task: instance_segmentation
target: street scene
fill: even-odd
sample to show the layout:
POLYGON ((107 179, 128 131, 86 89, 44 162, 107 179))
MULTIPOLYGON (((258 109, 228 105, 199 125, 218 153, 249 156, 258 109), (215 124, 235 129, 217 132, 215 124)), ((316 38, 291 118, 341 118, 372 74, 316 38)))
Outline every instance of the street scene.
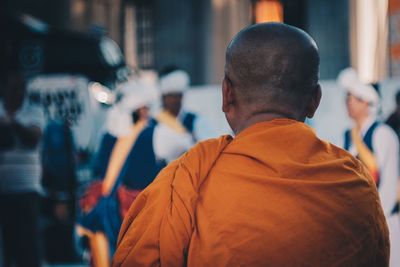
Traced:
POLYGON ((400 0, 186 0, 5 0, 0 3, 0 182, 0 267, 180 266, 400 266, 400 172, 400 0))

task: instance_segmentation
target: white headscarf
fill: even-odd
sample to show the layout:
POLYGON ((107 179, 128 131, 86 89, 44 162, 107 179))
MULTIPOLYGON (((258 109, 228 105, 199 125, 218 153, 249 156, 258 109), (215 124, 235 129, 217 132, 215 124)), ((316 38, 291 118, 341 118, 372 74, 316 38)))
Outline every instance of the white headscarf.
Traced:
POLYGON ((370 107, 370 115, 377 115, 379 110, 380 100, 379 94, 372 86, 367 84, 363 84, 359 79, 357 72, 352 68, 346 68, 339 73, 337 80, 338 84, 345 89, 350 93, 356 97, 361 99, 364 101, 369 103, 370 107))
POLYGON ((190 82, 189 74, 184 71, 180 70, 176 70, 166 75, 160 79, 160 90, 162 94, 175 93, 182 93, 188 89, 190 82))
POLYGON ((132 112, 139 108, 150 105, 154 101, 158 99, 158 93, 155 87, 149 85, 135 79, 132 79, 121 85, 118 89, 123 95, 121 100, 112 106, 108 112, 106 122, 106 128, 108 132, 114 136, 118 137, 127 135, 130 133, 132 124, 133 124, 132 117, 132 112))

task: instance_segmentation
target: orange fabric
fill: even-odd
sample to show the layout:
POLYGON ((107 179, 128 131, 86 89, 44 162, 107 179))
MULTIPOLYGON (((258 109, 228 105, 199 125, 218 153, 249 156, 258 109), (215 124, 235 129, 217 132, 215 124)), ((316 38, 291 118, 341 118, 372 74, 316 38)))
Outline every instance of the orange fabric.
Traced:
POLYGON ((310 128, 302 123, 284 119, 254 124, 232 139, 227 136, 200 143, 161 172, 154 182, 137 197, 124 220, 119 237, 118 247, 113 260, 113 266, 310 266, 387 266, 389 254, 388 230, 374 182, 363 165, 345 151, 318 139, 310 128))

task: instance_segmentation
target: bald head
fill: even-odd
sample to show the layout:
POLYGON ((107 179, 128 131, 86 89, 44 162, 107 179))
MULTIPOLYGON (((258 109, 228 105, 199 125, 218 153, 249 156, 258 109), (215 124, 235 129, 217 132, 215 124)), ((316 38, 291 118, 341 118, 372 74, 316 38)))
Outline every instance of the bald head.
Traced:
POLYGON ((300 112, 307 104, 305 100, 314 90, 318 85, 319 60, 318 49, 313 39, 305 32, 297 28, 288 25, 277 23, 265 23, 250 26, 239 32, 233 39, 227 49, 226 55, 225 76, 237 93, 238 99, 256 112, 261 112, 266 110, 288 112, 300 112))

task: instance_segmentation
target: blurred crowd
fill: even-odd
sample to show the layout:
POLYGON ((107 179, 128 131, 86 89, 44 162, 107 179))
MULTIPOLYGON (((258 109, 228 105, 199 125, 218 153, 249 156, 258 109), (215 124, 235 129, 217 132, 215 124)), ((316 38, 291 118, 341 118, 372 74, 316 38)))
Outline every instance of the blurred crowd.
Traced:
MULTIPOLYGON (((67 0, 55 4, 51 1, 6 1, 0 10, 1 39, 0 44, 0 267, 81 266, 109 267, 117 249, 118 236, 131 205, 165 167, 174 162, 200 142, 224 134, 235 135, 229 125, 229 118, 223 107, 221 84, 216 84, 228 70, 223 61, 227 44, 231 37, 245 26, 274 21, 298 26, 313 35, 320 47, 316 72, 321 75, 322 101, 317 116, 325 106, 326 117, 307 117, 305 122, 321 137, 321 130, 339 140, 326 139, 342 149, 327 151, 338 157, 345 151, 356 158, 366 167, 376 186, 390 234, 390 267, 400 267, 400 90, 398 77, 400 73, 400 0, 370 1, 280 1, 276 0, 194 1, 135 1, 127 0, 115 1, 67 0), (382 96, 389 91, 381 85, 394 80, 398 93, 390 96, 397 105, 387 117, 382 107, 389 107, 382 96), (194 90, 200 93, 193 95, 199 109, 192 109, 184 102, 194 90), (49 25, 40 20, 36 16, 49 20, 49 25), (206 88, 218 93, 205 94, 206 88), (328 88, 336 92, 324 95, 328 88), (351 123, 342 133, 345 122, 351 123), (326 31, 334 25, 336 30, 326 31)), ((269 78, 304 89, 297 83, 289 81, 298 69, 304 70, 299 81, 313 63, 310 57, 296 59, 296 68, 282 76, 269 70, 287 67, 282 55, 296 55, 295 43, 291 41, 290 47, 278 47, 261 50, 267 41, 254 42, 262 33, 257 31, 236 63, 237 81, 251 77, 249 69, 263 77, 255 82, 262 83, 269 78), (273 55, 279 48, 287 50, 272 62, 262 61, 256 52, 273 55)), ((247 104, 231 112, 233 118, 252 108, 247 104)), ((247 164, 240 174, 251 184, 247 171, 257 165, 247 164)), ((266 104, 262 97, 286 98, 267 93, 256 99, 257 104, 266 104)), ((278 205, 276 217, 286 219, 287 211, 278 205)), ((327 214, 335 212, 317 202, 317 210, 327 214)), ((300 203, 307 193, 292 198, 288 189, 288 199, 300 203)), ((347 212, 359 207, 349 199, 346 203, 347 212)), ((354 166, 337 166, 353 176, 354 166)), ((295 133, 287 149, 280 146, 281 150, 293 152, 295 133)), ((342 176, 324 165, 324 158, 320 160, 331 176, 342 176)), ((287 156, 279 167, 291 166, 287 156)), ((240 164, 234 165, 229 174, 237 172, 240 164)), ((242 227, 257 232, 249 223, 242 227)), ((286 92, 277 86, 277 95, 286 92)), ((259 174, 263 179, 266 165, 259 174)), ((266 154, 255 145, 260 155, 266 154)), ((267 154, 272 160, 279 156, 267 154)), ((248 156, 257 163, 258 157, 248 156)), ((271 184, 261 182, 267 189, 271 184)), ((252 150, 246 142, 245 149, 252 150)), ((276 199, 281 200, 281 190, 276 199)), ((263 204, 251 203, 250 207, 263 204)), ((284 106, 277 100, 275 105, 284 106)), ((302 102, 297 95, 294 100, 302 102)))
MULTIPOLYGON (((23 76, 17 73, 10 73, 5 84, 0 105, 0 171, 1 175, 0 184, 1 240, 3 251, 4 266, 40 266, 44 263, 91 263, 96 266, 107 266, 115 249, 118 233, 124 216, 138 193, 151 183, 161 169, 181 155, 197 142, 216 136, 207 119, 182 107, 183 96, 190 84, 190 77, 186 72, 170 65, 161 71, 156 83, 134 76, 118 86, 112 94, 114 100, 107 104, 104 125, 94 138, 99 141, 92 153, 78 149, 68 120, 46 120, 46 115, 42 108, 26 96, 26 86, 23 76), (79 178, 78 170, 80 165, 86 165, 89 170, 89 179, 79 178), (155 102, 161 102, 161 107, 154 108, 155 102)), ((108 92, 101 92, 92 96, 97 99, 108 92)))
MULTIPOLYGON (((0 197, 2 258, 4 266, 40 266, 44 263, 81 263, 96 266, 109 266, 113 254, 116 248, 117 239, 123 218, 137 195, 152 182, 163 167, 180 156, 197 142, 216 136, 207 119, 184 108, 182 102, 185 92, 190 87, 190 76, 184 71, 172 66, 160 71, 156 81, 151 82, 136 75, 118 86, 107 106, 104 125, 98 133, 96 149, 93 153, 78 150, 68 121, 47 120, 42 108, 27 99, 25 79, 17 73, 10 73, 5 84, 0 105, 0 197), (77 173, 79 165, 85 164, 89 167, 89 179, 80 179, 77 173), (161 106, 154 108, 156 102, 160 102, 161 106)), ((386 121, 380 115, 380 99, 379 84, 362 84, 355 70, 349 68, 340 72, 337 83, 347 91, 346 104, 349 118, 353 121, 353 127, 343 134, 343 147, 365 164, 376 183, 391 233, 392 255, 393 266, 400 262, 394 250, 400 246, 399 189, 400 91, 396 96, 396 108, 386 121)))

